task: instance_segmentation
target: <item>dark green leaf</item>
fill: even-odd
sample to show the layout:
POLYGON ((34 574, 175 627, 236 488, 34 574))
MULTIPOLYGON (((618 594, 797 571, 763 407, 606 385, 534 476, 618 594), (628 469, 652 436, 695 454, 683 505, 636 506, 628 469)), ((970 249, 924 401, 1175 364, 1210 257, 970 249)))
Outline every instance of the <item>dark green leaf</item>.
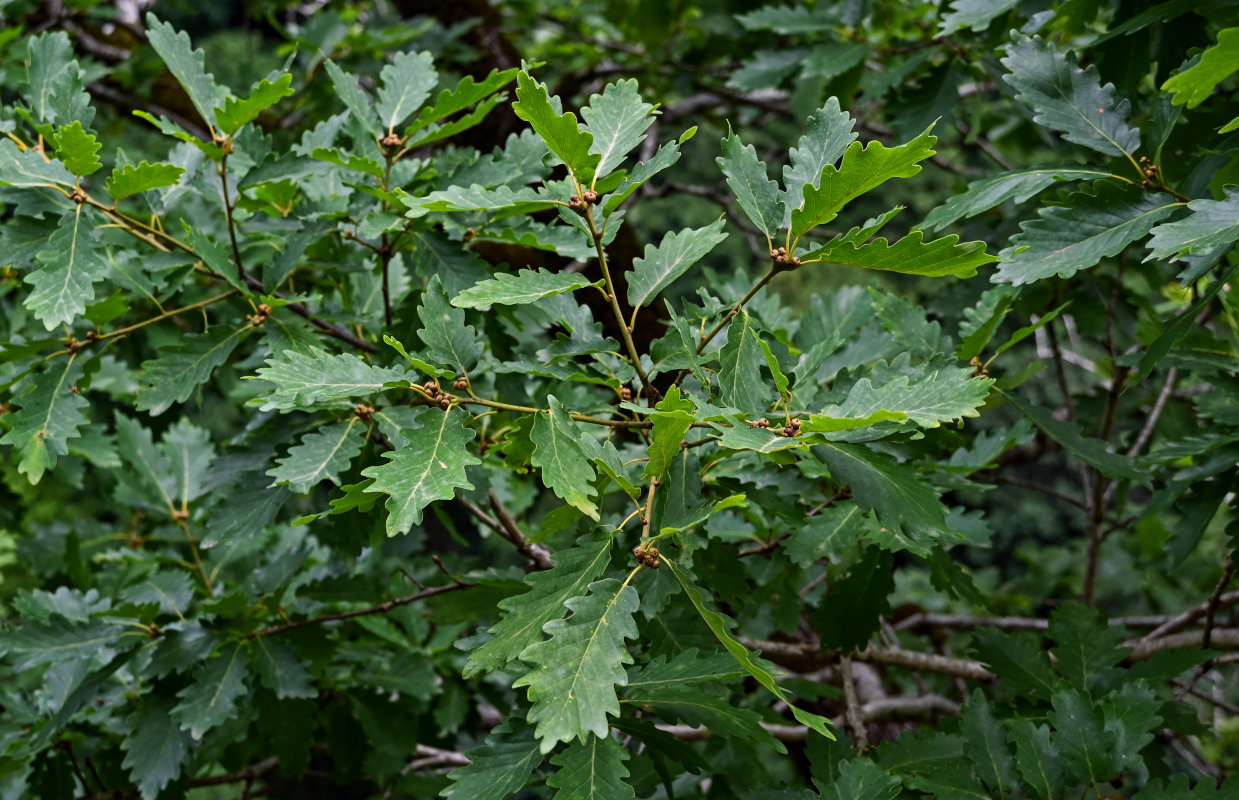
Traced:
POLYGON ((547 784, 558 790, 554 796, 555 800, 629 800, 635 796, 635 790, 624 781, 630 775, 623 763, 629 759, 629 753, 608 735, 602 736, 590 736, 585 742, 573 742, 565 750, 551 758, 551 763, 561 769, 547 780, 547 784))
POLYGON ((549 412, 536 415, 530 438, 535 447, 531 457, 532 463, 541 470, 543 483, 563 500, 595 520, 600 519, 597 504, 591 499, 596 493, 591 485, 596 476, 581 442, 583 435, 561 402, 553 396, 547 396, 549 412))
POLYGON ((347 469, 364 444, 360 422, 356 417, 349 420, 328 425, 305 435, 300 444, 290 448, 287 456, 276 461, 277 465, 266 472, 273 478, 273 484, 288 484, 292 491, 301 494, 308 492, 323 480, 329 480, 339 486, 339 475, 347 469))
POLYGON ((382 85, 378 91, 375 107, 382 125, 390 133, 394 133, 396 128, 421 107, 438 82, 438 74, 433 65, 433 56, 428 52, 407 52, 397 54, 391 63, 384 66, 380 74, 382 85))
POLYGON ((697 611, 718 640, 748 674, 767 690, 788 705, 797 721, 828 738, 834 738, 826 718, 800 709, 790 702, 790 694, 776 684, 772 675, 765 664, 733 637, 730 630, 734 622, 717 611, 704 598, 702 592, 696 585, 691 574, 663 555, 662 562, 670 568, 697 611))
POLYGON ((728 236, 723 230, 725 218, 721 217, 713 223, 698 229, 687 229, 667 233, 657 246, 647 244, 643 256, 633 259, 632 270, 628 277, 628 302, 634 309, 646 305, 728 236))
POLYGON ((464 426, 467 415, 464 411, 429 409, 418 419, 422 426, 411 432, 404 430, 405 443, 403 447, 383 453, 388 462, 363 469, 361 474, 375 479, 367 491, 390 494, 386 504, 388 515, 386 527, 388 536, 406 533, 415 525, 421 525, 424 507, 437 500, 452 499, 457 488, 474 489, 467 477, 466 468, 482 462, 466 448, 475 436, 474 431, 464 426))
POLYGON ((524 579, 530 590, 526 593, 499 601, 499 608, 508 613, 489 629, 492 638, 472 652, 464 671, 466 678, 501 667, 516 657, 528 646, 542 639, 544 625, 551 620, 564 618, 567 600, 584 594, 588 585, 601 575, 609 563, 614 532, 604 529, 599 529, 578 539, 575 548, 553 555, 555 566, 549 570, 531 573, 524 579))
POLYGON ((38 484, 45 472, 55 467, 57 457, 68 453, 68 441, 81 436, 80 428, 89 422, 83 410, 88 406, 86 399, 73 391, 76 380, 81 376, 81 365, 71 356, 62 361, 51 363, 50 368, 34 376, 31 388, 12 401, 21 408, 0 418, 9 429, 0 440, 0 444, 12 445, 16 452, 19 472, 26 475, 32 485, 38 484))
POLYGON ((871 547, 864 550, 859 560, 851 566, 847 574, 832 582, 831 592, 824 597, 816 611, 810 612, 825 647, 841 649, 845 653, 864 648, 871 635, 878 630, 881 616, 889 611, 888 597, 894 589, 893 561, 889 552, 871 547))
POLYGON ((531 644, 521 652, 520 659, 531 665, 531 669, 513 684, 515 689, 526 685, 532 706, 528 718, 534 723, 543 753, 550 752, 557 743, 575 738, 584 742, 588 733, 600 738, 609 734, 608 715, 618 716, 620 708, 614 687, 627 683, 627 677, 622 665, 634 661, 623 640, 636 638, 638 634, 633 617, 640 604, 635 589, 611 578, 590 584, 588 595, 570 598, 565 604, 572 613, 568 620, 552 619, 542 628, 552 638, 531 644))
POLYGON ((742 309, 727 327, 727 341, 721 352, 718 379, 720 400, 725 404, 754 415, 762 413, 767 407, 773 393, 763 379, 760 371, 763 358, 759 344, 752 334, 754 323, 748 312, 742 309))
POLYGON ((125 719, 128 735, 120 746, 126 753, 122 766, 127 769, 143 800, 154 800, 169 782, 176 780, 180 775, 183 764, 189 755, 192 739, 173 718, 171 704, 155 698, 147 698, 143 704, 125 719))
POLYGON ((785 214, 785 206, 778 184, 768 177, 766 164, 758 159, 755 148, 751 145, 744 145, 736 133, 730 132, 722 141, 723 156, 716 159, 741 209, 757 228, 766 235, 768 244, 773 240, 782 225, 785 214))
POLYGON ((977 774, 989 788, 1004 796, 1018 787, 1014 760, 1008 748, 1005 734, 982 690, 978 688, 974 690, 961 714, 961 731, 964 737, 963 749, 977 774))
POLYGON ((381 392, 390 383, 406 382, 410 374, 393 369, 372 366, 357 356, 343 353, 333 355, 314 347, 309 354, 286 351, 267 361, 267 366, 257 370, 257 378, 274 385, 274 389, 260 398, 262 409, 287 411, 381 392))
POLYGON ((448 774, 452 783, 442 791, 441 796, 450 800, 508 800, 525 785, 533 771, 543 760, 542 752, 530 726, 509 720, 488 735, 483 745, 469 750, 465 755, 473 762, 448 774))
POLYGON ((1058 751, 1067 775, 1075 782, 1082 781, 1096 785, 1117 775, 1113 756, 1117 738, 1115 733, 1104 729, 1097 709, 1086 695, 1071 689, 1063 689, 1053 694, 1051 701, 1053 708, 1049 715, 1049 720, 1054 729, 1053 742, 1058 751))
POLYGON ((38 252, 39 269, 26 275, 25 281, 35 287, 25 299, 25 306, 50 330, 73 321, 95 298, 94 285, 105 276, 107 268, 104 253, 97 240, 91 218, 93 213, 85 210, 86 205, 77 205, 75 209, 62 217, 56 231, 48 242, 49 249, 38 252))
POLYGON ((1131 652, 1130 648, 1119 647, 1125 636, 1122 627, 1107 626, 1104 615, 1094 609, 1075 604, 1059 606, 1051 615, 1049 634, 1056 646, 1050 651, 1057 660, 1056 669, 1072 686, 1081 691, 1103 692, 1120 681, 1122 671, 1115 667, 1131 652))
POLYGON ((427 359, 433 363, 447 365, 463 375, 475 366, 484 349, 484 344, 474 327, 465 324, 465 315, 463 311, 452 307, 438 275, 435 275, 429 282, 418 310, 418 318, 422 326, 416 332, 427 347, 427 359))
POLYGON ((841 110, 838 98, 832 97, 823 106, 808 117, 806 121, 807 131, 789 152, 789 164, 783 168, 784 193, 786 212, 782 227, 790 227, 790 213, 803 207, 805 186, 818 188, 826 166, 835 164, 843 155, 846 149, 859 136, 853 129, 856 121, 846 112, 841 110))
POLYGON ((1125 99, 1115 103, 1113 84, 1102 85, 1095 66, 1082 71, 1072 59, 1039 38, 1019 35, 1008 48, 1002 62, 1009 72, 1004 78, 1017 92, 1016 98, 1034 111, 1034 119, 1038 124, 1061 133, 1069 141, 1111 156, 1130 155, 1140 146, 1140 131, 1128 125, 1130 103, 1125 99))
POLYGON ((1030 786, 1041 800, 1051 800, 1060 796, 1063 779, 1063 769, 1058 752, 1051 743, 1049 727, 1036 725, 1024 718, 1014 718, 1006 721, 1010 740, 1015 747, 1016 764, 1025 783, 1030 786))
POLYGON ((210 128, 217 123, 213 112, 222 90, 215 84, 213 76, 205 71, 205 53, 200 49, 193 49, 189 36, 183 32, 177 32, 170 24, 159 21, 151 12, 146 15, 147 28, 146 33, 151 45, 183 88, 195 108, 210 128))
POLYGON ((1078 427, 1068 422, 1056 420, 1049 411, 1026 403, 1010 393, 1000 390, 1004 398, 1038 427, 1070 453, 1109 477, 1145 483, 1149 476, 1129 458, 1109 451, 1105 442, 1098 439, 1087 438, 1080 434, 1078 427))
POLYGON ((601 156, 596 168, 595 180, 605 177, 621 164, 628 153, 646 138, 645 131, 654 121, 652 114, 655 107, 641 99, 636 79, 627 79, 606 86, 602 93, 590 96, 588 106, 581 109, 581 117, 585 122, 584 128, 593 135, 592 152, 601 156))
POLYGON ((349 110, 356 121, 377 140, 384 135, 377 123, 377 116, 370 101, 359 87, 353 75, 344 71, 331 60, 325 59, 323 64, 333 84, 337 96, 349 110))
POLYGON ((933 209, 925 218, 920 227, 930 231, 940 230, 962 218, 968 218, 1008 201, 1022 203, 1059 181, 1094 180, 1115 177, 1107 170, 1082 167, 1039 167, 1023 170, 1011 171, 970 183, 965 192, 953 196, 940 206, 933 209))
POLYGON ((248 674, 248 659, 244 643, 235 643, 224 647, 219 655, 209 660, 195 671, 192 682, 179 692, 180 703, 168 715, 178 722, 183 730, 188 731, 194 740, 201 740, 204 733, 235 716, 239 711, 237 704, 246 690, 244 681, 248 674))
POLYGON ((263 685, 275 692, 278 698, 314 698, 318 692, 312 684, 312 679, 303 662, 297 655, 294 650, 271 636, 254 638, 250 656, 250 663, 259 676, 263 685))
POLYGON ((1095 265, 1104 258, 1113 256, 1148 233, 1157 222, 1171 214, 1180 205, 1167 196, 1143 191, 1139 186, 1114 181, 1101 181, 1071 195, 1065 206, 1045 207, 1039 211, 1040 219, 1021 223, 1021 233, 1012 239, 1012 246, 999 253, 1002 262, 993 280, 1021 285, 1056 275, 1066 278, 1095 265))
POLYGON ((1027 632, 1008 633, 994 628, 979 628, 973 635, 973 653, 1015 691, 1023 692, 1040 697, 1048 697, 1059 682, 1052 671, 1047 653, 1041 647, 1038 638, 1027 632))
POLYGON ((547 297, 601 284, 601 280, 592 282, 579 275, 548 271, 543 269, 533 270, 525 269, 514 275, 509 273, 498 273, 493 279, 481 282, 462 292, 451 300, 451 304, 459 308, 481 308, 493 305, 517 305, 534 303, 547 297))

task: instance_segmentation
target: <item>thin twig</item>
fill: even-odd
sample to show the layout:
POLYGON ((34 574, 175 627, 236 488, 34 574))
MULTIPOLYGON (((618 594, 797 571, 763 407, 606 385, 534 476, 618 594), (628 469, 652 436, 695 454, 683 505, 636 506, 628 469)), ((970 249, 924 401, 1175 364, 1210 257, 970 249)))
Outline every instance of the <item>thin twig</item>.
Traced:
POLYGON ((454 591, 470 588, 471 585, 454 579, 454 583, 427 588, 414 594, 394 599, 365 609, 322 616, 264 628, 250 634, 246 637, 252 639, 276 634, 300 628, 363 616, 384 613, 396 608, 427 598, 454 591))
POLYGON ((843 657, 840 662, 840 672, 844 691, 846 711, 845 716, 858 750, 862 752, 869 747, 867 727, 859 709, 859 702, 857 696, 851 658, 843 657))
POLYGON ((511 514, 492 489, 489 493, 491 508, 497 519, 502 529, 500 533, 514 545, 520 553, 530 560, 541 570, 551 569, 554 565, 548 550, 540 544, 532 544, 522 532, 511 514))

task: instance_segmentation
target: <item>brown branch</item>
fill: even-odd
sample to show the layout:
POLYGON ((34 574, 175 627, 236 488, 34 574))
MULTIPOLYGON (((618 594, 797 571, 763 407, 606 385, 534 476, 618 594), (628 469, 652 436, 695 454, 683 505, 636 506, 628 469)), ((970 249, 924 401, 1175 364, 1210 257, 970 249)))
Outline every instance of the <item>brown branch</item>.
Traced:
MULTIPOLYGON (((1166 636, 1150 641, 1141 640, 1125 642, 1124 646, 1134 647, 1133 652, 1127 657, 1133 661, 1146 659, 1161 650, 1203 646, 1205 639, 1205 630, 1179 633, 1166 636)), ((1210 631, 1209 644, 1213 649, 1239 650, 1239 628, 1218 628, 1210 631)))
POLYGON ((926 653, 885 646, 871 646, 856 655, 856 659, 872 663, 899 666, 920 671, 932 672, 977 681, 992 681, 996 676, 984 667, 980 662, 956 658, 930 653, 926 653))
POLYGON ((424 745, 418 744, 415 751, 418 758, 410 761, 401 770, 402 775, 428 768, 467 766, 473 762, 464 754, 424 745))
POLYGON ((862 752, 867 749, 869 744, 867 728, 859 706, 852 666, 852 660, 848 657, 843 657, 840 662, 840 671, 845 699, 845 718, 858 750, 862 752))
POLYGON ((1138 646, 1167 635, 1181 630, 1207 614, 1211 605, 1216 609, 1232 606, 1239 603, 1239 591, 1235 591, 1218 594, 1215 588, 1216 602, 1212 595, 1208 600, 1188 609, 1177 615, 1166 618, 1141 640, 1138 646))
POLYGON ((386 613, 391 610, 417 601, 449 592, 470 588, 471 584, 454 579, 455 583, 428 588, 414 594, 394 599, 365 609, 322 616, 264 628, 249 634, 247 638, 252 639, 276 634, 300 628, 374 614, 386 613))
MULTIPOLYGON (((244 769, 234 773, 191 779, 185 783, 190 788, 199 788, 232 784, 237 783, 249 783, 275 769, 279 764, 279 758, 273 756, 254 763, 244 769)), ((78 800, 125 800, 141 796, 135 788, 126 790, 110 790, 88 795, 78 800)))
POLYGON ((491 507, 501 526, 500 534, 516 546, 517 550, 542 570, 548 570, 553 568, 554 564, 547 549, 541 545, 530 543, 517 524, 510 512, 503 504, 494 491, 490 489, 489 496, 491 507))

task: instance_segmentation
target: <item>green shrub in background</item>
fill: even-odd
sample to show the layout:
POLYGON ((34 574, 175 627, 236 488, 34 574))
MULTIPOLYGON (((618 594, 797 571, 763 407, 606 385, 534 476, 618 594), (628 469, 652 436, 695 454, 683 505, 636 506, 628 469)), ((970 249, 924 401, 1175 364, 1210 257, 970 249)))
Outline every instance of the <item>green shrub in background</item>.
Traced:
POLYGON ((1232 4, 954 3, 949 6, 850 3, 706 10, 674 3, 633 15, 617 4, 483 6, 480 22, 395 21, 367 4, 329 4, 312 17, 254 3, 289 41, 282 67, 229 89, 187 35, 151 14, 124 56, 105 57, 99 4, 6 4, 0 186, 2 236, 0 568, 0 798, 309 796, 506 798, 761 797, 1225 797, 1233 795, 1235 674, 1233 493, 1239 464, 1233 243, 1239 238, 1234 86, 1239 36, 1232 4), (504 16, 534 62, 459 73, 475 34, 504 16), (147 122, 139 132, 114 111, 127 103, 147 122))

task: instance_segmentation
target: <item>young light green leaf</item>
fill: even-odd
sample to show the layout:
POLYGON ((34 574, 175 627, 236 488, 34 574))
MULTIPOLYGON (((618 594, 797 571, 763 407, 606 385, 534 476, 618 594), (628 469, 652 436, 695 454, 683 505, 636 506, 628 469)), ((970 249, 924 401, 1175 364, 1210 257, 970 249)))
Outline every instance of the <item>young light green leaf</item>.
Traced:
POLYGON ((1069 57, 1038 37, 1019 36, 1007 47, 1007 54, 1001 61, 1010 73, 1003 78, 1017 91, 1016 98, 1034 111, 1034 121, 1047 128, 1060 132, 1069 141, 1111 156, 1130 155, 1140 146, 1140 131, 1128 125, 1130 102, 1124 99, 1116 104, 1114 84, 1102 84, 1095 65, 1083 70, 1069 57))
POLYGON ((548 785, 558 790, 554 796, 554 800, 629 800, 635 797, 635 790, 624 781, 630 775, 623 763, 629 759, 629 753, 608 735, 600 736, 591 736, 583 742, 573 742, 562 752, 551 758, 551 764, 561 768, 546 781, 548 785))
POLYGON ((682 398, 679 387, 673 385, 667 392, 666 396, 656 405, 656 410, 649 417, 653 425, 650 436, 651 441, 647 449, 648 460, 642 476, 647 479, 660 478, 666 472, 675 456, 682 451, 682 442, 685 434, 696 420, 694 404, 689 400, 682 398))
POLYGON ((1194 108, 1210 96, 1217 85, 1239 68, 1239 27, 1230 27, 1217 32, 1217 43, 1203 50, 1197 63, 1166 80, 1161 87, 1162 92, 1175 93, 1172 102, 1177 105, 1186 104, 1189 109, 1194 108))
POLYGON ((999 253, 1001 263, 993 281, 1021 285, 1056 275, 1066 278, 1119 252, 1148 233, 1157 222, 1173 213, 1181 205, 1168 196, 1144 191, 1137 186, 1113 181, 1101 181, 1071 195, 1065 206, 1050 206, 1040 210, 1039 219, 1021 223, 1021 233, 1012 238, 1012 246, 999 253))
POLYGON ((57 613, 43 621, 28 618, 19 629, 6 632, 4 645, 6 656, 17 670, 23 671, 46 665, 97 658, 105 662, 112 658, 124 638, 124 630, 116 624, 94 619, 83 622, 71 621, 57 613))
POLYGON ((64 71, 80 69, 74 58, 73 46, 67 34, 62 30, 44 32, 27 40, 28 56, 26 62, 26 86, 21 92, 37 122, 54 122, 56 116, 52 108, 52 96, 58 80, 64 71))
POLYGON ((249 673, 247 647, 243 641, 224 647, 221 653, 196 670, 192 681, 176 694, 182 700, 170 713, 170 717, 179 723, 182 730, 188 731, 194 740, 201 740, 204 733, 235 716, 238 712, 237 702, 246 691, 245 680, 249 673))
POLYGON ((767 237, 769 246, 779 230, 785 216, 785 204, 781 198, 778 184, 769 178, 765 163, 759 160, 753 145, 744 145, 737 134, 729 130, 728 136, 722 140, 722 156, 715 160, 724 174, 737 202, 746 215, 767 237))
POLYGON ((309 354, 289 350, 267 360, 267 366, 257 370, 256 378, 273 384, 276 388, 257 400, 261 409, 286 411, 381 392, 391 383, 407 382, 409 373, 395 369, 372 366, 353 354, 331 354, 314 347, 309 354))
POLYGON ((591 95, 588 106, 581 109, 581 117, 584 122, 584 128, 594 136, 591 152, 600 156, 594 180, 605 177, 623 162, 626 155, 646 138, 645 132, 653 122, 654 106, 643 101, 639 93, 637 80, 627 79, 606 86, 602 93, 591 95))
POLYGON ((438 74, 433 65, 433 56, 428 52, 407 52, 397 54, 391 63, 384 66, 380 74, 382 85, 379 89, 375 109, 384 128, 390 133, 394 133, 396 128, 421 107, 438 82, 438 74))
POLYGON ((552 104, 547 88, 522 70, 518 75, 517 101, 512 106, 513 112, 521 119, 527 121, 547 146, 568 168, 582 186, 592 185, 596 170, 602 158, 601 154, 593 151, 594 137, 589 131, 581 129, 575 115, 570 112, 559 113, 556 105, 552 104))
POLYGON ((352 153, 342 153, 339 149, 319 147, 312 151, 311 156, 314 160, 328 162, 347 169, 360 172, 382 179, 384 172, 384 167, 377 160, 352 153))
POLYGON ((453 89, 443 89, 432 105, 424 109, 405 131, 406 136, 439 120, 478 103, 515 79, 518 69, 512 68, 501 71, 495 68, 480 82, 475 82, 473 75, 465 75, 453 89))
POLYGON ((295 91, 291 88, 292 74, 286 73, 281 75, 273 82, 263 79, 253 87, 250 96, 244 99, 229 97, 220 105, 215 108, 216 120, 221 133, 230 137, 243 126, 256 118, 263 111, 285 97, 293 95, 295 91))
POLYGON ((234 262, 230 248, 222 241, 217 240, 199 228, 190 225, 183 220, 182 225, 187 243, 206 266, 225 280, 238 291, 248 294, 250 288, 242 278, 239 266, 234 262))
POLYGON ((515 214, 533 212, 551 207, 552 203, 549 198, 528 187, 514 188, 504 185, 488 188, 473 183, 470 187, 454 186, 419 197, 404 196, 402 200, 408 208, 406 216, 410 218, 419 218, 431 212, 454 211, 496 211, 501 210, 515 214))
POLYGON ((633 259, 632 270, 628 276, 628 302, 633 309, 647 304, 728 236, 723 230, 725 218, 721 217, 713 223, 698 229, 684 229, 678 232, 668 232, 657 246, 646 245, 643 256, 633 259))
POLYGON ((541 640, 543 627, 548 621, 564 618, 567 600, 584 594, 588 585, 602 574, 609 563, 614 531, 600 528, 577 539, 574 548, 556 554, 552 557, 555 565, 552 569, 529 574, 523 581, 530 587, 528 592, 501 600, 498 605, 507 614, 488 630, 493 638, 472 652, 463 672, 466 678, 501 667, 516 657, 529 645, 541 640))
POLYGON ((725 404, 750 414, 760 414, 769 404, 770 393, 762 378, 760 370, 762 359, 761 350, 754 336, 749 333, 754 332, 752 319, 746 310, 741 310, 727 328, 728 341, 721 351, 718 379, 720 400, 725 404))
POLYGON ((339 485, 339 475, 345 471, 362 448, 364 441, 360 434, 359 419, 352 419, 328 425, 305 435, 299 444, 290 449, 287 456, 276 461, 277 465, 266 472, 273 478, 272 485, 286 484, 297 494, 307 493, 324 479, 339 485))
POLYGON ((543 761, 543 755, 532 728, 518 721, 514 723, 510 719, 487 736, 483 745, 465 752, 471 763, 450 773, 447 778, 453 782, 440 793, 447 800, 507 800, 520 791, 534 770, 543 761))
POLYGON ((790 213, 803 207, 805 186, 818 188, 825 168, 838 162, 850 144, 859 136, 854 130, 855 120, 845 111, 841 110, 838 99, 831 96, 824 106, 813 113, 806 121, 807 131, 789 152, 789 164, 783 168, 785 213, 782 227, 789 227, 791 223, 790 213))
POLYGON ((803 263, 831 263, 839 265, 933 277, 952 276, 964 278, 974 276, 978 267, 999 260, 985 252, 985 242, 976 241, 958 244, 958 236, 953 234, 927 243, 923 241, 924 233, 918 230, 890 245, 884 237, 865 244, 852 243, 844 238, 835 240, 802 256, 803 263))
POLYGON ((933 209, 925 218, 920 227, 927 231, 940 230, 962 218, 969 218, 1009 200, 1022 203, 1057 182, 1083 180, 1097 180, 1114 177, 1109 171, 1097 168, 1079 167, 1039 167, 1007 172, 970 183, 964 192, 953 196, 940 206, 933 209))
POLYGON ((484 349, 484 343, 474 327, 465 324, 465 312, 451 306, 439 276, 435 274, 430 280, 418 309, 418 318, 422 326, 416 332, 427 347, 427 358, 430 362, 449 366, 457 370, 458 374, 466 374, 476 364, 484 349))
POLYGON ((356 120, 377 140, 382 138, 383 134, 376 121, 376 115, 370 101, 357 84, 356 79, 329 59, 325 59, 323 63, 328 74, 331 79, 337 96, 345 105, 356 120))
MULTIPOLYGON (((994 381, 984 378, 974 378, 967 368, 948 368, 934 371, 915 381, 905 374, 899 374, 876 389, 869 378, 863 378, 854 385, 843 403, 829 406, 822 410, 822 415, 829 418, 862 420, 881 417, 883 412, 890 412, 889 420, 900 417, 909 419, 921 427, 930 428, 938 427, 942 422, 978 416, 978 409, 984 402, 994 381)), ((817 430, 816 423, 811 421, 809 430, 817 430)))
POLYGON ((1008 748, 1005 733, 994 713, 993 706, 986 700, 983 690, 976 688, 961 713, 961 731, 964 737, 963 749, 977 774, 988 787, 1002 796, 1018 788, 1019 782, 1015 770, 1014 760, 1008 748))
POLYGON ((590 498, 596 494, 591 484, 597 476, 580 442, 583 435, 560 401, 552 395, 547 397, 549 412, 536 414, 530 437, 535 447, 530 461, 541 471, 543 483, 568 504, 595 520, 600 519, 597 504, 590 498))
POLYGON ((81 374, 81 364, 72 356, 64 360, 51 362, 48 369, 35 375, 30 389, 14 398, 12 403, 20 408, 0 418, 9 429, 0 440, 0 444, 11 445, 16 450, 19 472, 25 474, 32 485, 38 484, 45 472, 55 467, 57 457, 68 453, 68 440, 81 436, 80 428, 88 423, 84 410, 88 403, 85 398, 74 392, 75 382, 81 374))
POLYGON ((159 21, 153 13, 147 13, 147 39, 173 75, 184 89, 191 102, 209 127, 215 128, 216 122, 214 110, 220 89, 215 83, 213 76, 205 71, 205 55, 201 49, 193 49, 188 34, 176 31, 170 24, 159 21))
POLYGON ((608 217, 630 196, 658 173, 675 164, 680 156, 679 144, 691 137, 697 128, 693 128, 682 136, 680 142, 671 142, 660 146, 654 157, 647 162, 639 163, 617 188, 607 196, 603 208, 603 215, 608 217))
MULTIPOLYGON (((883 543, 890 549, 905 549, 922 556, 928 555, 936 539, 946 533, 945 510, 936 491, 923 481, 913 468, 900 463, 892 456, 858 444, 827 443, 814 448, 828 466, 831 477, 839 484, 848 484, 860 508, 874 511, 891 538, 883 543)), ((812 464, 802 464, 802 469, 810 468, 812 464)))
POLYGON ((367 491, 390 494, 386 504, 388 515, 386 527, 388 537, 409 532, 414 525, 421 525, 424 507, 437 500, 452 499, 457 488, 474 489, 467 477, 466 467, 480 464, 481 460, 468 451, 467 445, 475 436, 474 431, 464 426, 467 413, 456 410, 441 411, 433 408, 421 417, 422 427, 410 432, 404 431, 405 443, 403 447, 383 453, 388 462, 366 468, 361 474, 375 479, 367 491))
POLYGON ((533 643, 521 652, 520 659, 531 665, 531 669, 513 684, 514 688, 527 686, 532 707, 527 718, 534 724, 544 754, 561 742, 576 738, 584 742, 589 732, 600 738, 609 734, 608 715, 618 716, 620 709, 615 687, 626 684, 627 677, 622 665, 634 662, 623 640, 636 638, 638 634, 633 617, 639 606, 636 590, 613 578, 590 583, 588 596, 570 598, 565 604, 572 613, 568 620, 554 619, 544 624, 544 630, 551 638, 533 643))
POLYGON ((550 296, 601 284, 601 280, 592 282, 579 275, 550 271, 543 269, 533 270, 523 269, 514 275, 510 273, 497 273, 494 278, 481 282, 462 292, 452 299, 451 304, 459 308, 480 308, 493 305, 516 305, 532 303, 550 296))
POLYGON ((6 138, 0 141, 0 185, 24 188, 55 186, 70 188, 75 184, 74 178, 59 161, 48 161, 32 148, 19 149, 13 141, 6 138))
POLYGON ((52 144, 56 158, 64 164, 70 172, 79 177, 91 175, 102 167, 102 163, 98 157, 98 153, 102 146, 93 134, 87 132, 80 121, 76 121, 69 125, 63 125, 58 128, 52 138, 52 144))
POLYGON ((791 213, 791 232, 794 237, 799 238, 814 228, 832 221, 848 203, 891 179, 912 177, 920 172, 919 162, 933 156, 936 137, 930 134, 932 126, 906 144, 889 149, 876 140, 864 146, 856 140, 847 147, 839 167, 828 164, 823 168, 818 185, 806 184, 803 189, 803 204, 791 213))
POLYGON ((790 694, 775 683, 774 678, 763 661, 759 659, 731 635, 730 629, 735 623, 717 611, 705 599, 702 592, 695 582, 692 574, 663 555, 660 559, 671 571, 702 618, 718 640, 748 674, 776 697, 786 703, 798 721, 829 739, 835 739, 829 728, 830 722, 824 717, 801 710, 790 702, 790 694))
POLYGON ((767 366, 774 381, 780 397, 789 397, 789 380, 783 372, 776 357, 768 343, 754 331, 751 331, 761 350, 767 366))
POLYGON ((137 410, 149 411, 154 416, 161 414, 174 404, 185 402, 197 388, 208 380, 215 369, 227 361, 233 350, 248 334, 251 329, 247 327, 231 330, 220 324, 202 335, 187 334, 177 342, 158 349, 156 358, 142 363, 137 400, 137 410))
POLYGON ((129 164, 116 167, 106 181, 106 189, 115 201, 152 189, 175 185, 185 171, 182 167, 171 164, 142 162, 136 165, 129 164))
POLYGON ((1144 260, 1161 260, 1176 256, 1194 256, 1207 257, 1239 240, 1239 186, 1229 185, 1223 188, 1225 195, 1224 200, 1200 199, 1189 202, 1186 207, 1193 213, 1183 219, 1158 225, 1152 229, 1152 235, 1148 242, 1150 253, 1144 260))
POLYGON ((48 241, 49 249, 40 251, 37 256, 40 268, 26 275, 25 281, 34 287, 23 303, 50 331, 77 318, 94 299, 94 285, 106 275, 107 264, 91 223, 91 213, 84 204, 79 204, 61 218, 56 231, 48 241))
POLYGON ((179 777, 183 763, 189 755, 192 739, 171 716, 172 704, 155 697, 149 697, 124 720, 128 734, 120 746, 126 754, 122 764, 144 800, 154 800, 166 785, 179 777))

